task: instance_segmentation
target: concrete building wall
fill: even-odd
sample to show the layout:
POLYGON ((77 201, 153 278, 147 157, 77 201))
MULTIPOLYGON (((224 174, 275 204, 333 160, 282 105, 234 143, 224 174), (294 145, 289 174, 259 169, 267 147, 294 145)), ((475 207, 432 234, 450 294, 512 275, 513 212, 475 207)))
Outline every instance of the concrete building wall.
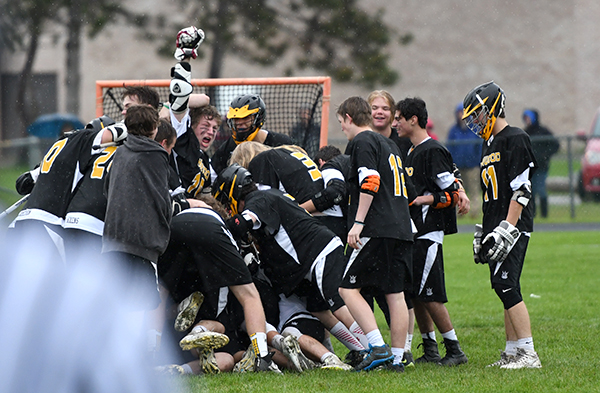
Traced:
MULTIPOLYGON (((543 122, 558 134, 570 134, 589 125, 595 110, 600 104, 600 27, 596 22, 600 9, 600 3, 593 0, 548 0, 541 2, 514 0, 464 0, 460 2, 405 0, 364 0, 359 3, 367 9, 385 8, 384 21, 402 33, 410 32, 415 36, 410 46, 392 45, 390 58, 403 77, 395 86, 377 86, 390 91, 396 99, 418 95, 427 102, 430 116, 435 123, 437 133, 444 139, 453 121, 453 109, 469 90, 478 84, 494 79, 507 93, 507 117, 510 124, 522 125, 520 114, 525 107, 535 107, 540 111, 543 122)), ((158 57, 152 44, 141 39, 137 30, 123 25, 111 27, 93 40, 84 37, 82 48, 81 118, 87 121, 95 116, 95 81, 107 79, 169 79, 169 70, 176 60, 158 57)), ((66 112, 64 94, 64 35, 57 40, 50 34, 43 38, 34 68, 36 72, 56 71, 59 83, 59 108, 66 112)), ((223 77, 250 77, 283 76, 285 65, 262 67, 251 65, 229 54, 223 69, 223 77)), ((350 95, 368 96, 369 90, 357 85, 343 84, 333 81, 332 107, 329 126, 331 139, 344 140, 333 114, 338 103, 350 95)), ((172 2, 153 0, 134 0, 126 5, 152 13, 160 11, 166 15, 178 15, 172 2)), ((24 55, 4 52, 1 62, 2 72, 18 71, 24 62, 24 55)), ((205 78, 208 74, 208 59, 193 61, 193 78, 205 78)), ((305 70, 297 75, 323 75, 321 71, 305 70)), ((182 27, 194 23, 182 20, 182 27)))

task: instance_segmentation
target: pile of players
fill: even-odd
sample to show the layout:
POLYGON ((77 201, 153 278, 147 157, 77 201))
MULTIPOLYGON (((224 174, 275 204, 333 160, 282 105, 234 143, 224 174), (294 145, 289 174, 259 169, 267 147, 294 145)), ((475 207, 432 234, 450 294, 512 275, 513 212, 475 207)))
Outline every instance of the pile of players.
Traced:
MULTIPOLYGON (((21 194, 31 193, 26 206, 13 223, 12 237, 39 242, 42 238, 53 245, 57 259, 72 264, 107 260, 123 268, 126 281, 132 285, 122 295, 132 302, 132 313, 143 311, 149 346, 164 373, 185 374, 293 370, 301 372, 315 367, 362 371, 381 369, 402 373, 407 366, 427 362, 449 367, 467 363, 447 310, 442 247, 444 235, 456 233, 456 213, 465 214, 470 204, 449 151, 426 134, 427 112, 424 100, 410 97, 396 103, 386 91, 375 91, 366 99, 352 96, 339 105, 336 115, 349 142, 344 155, 333 146, 324 146, 312 159, 286 135, 265 130, 266 105, 257 94, 243 95, 233 100, 226 117, 232 136, 209 158, 207 153, 222 120, 207 96, 192 94, 190 59, 194 59, 205 34, 192 26, 178 33, 169 102, 159 111, 158 94, 148 87, 128 87, 123 96, 124 122, 115 124, 108 118, 95 119, 84 129, 55 142, 38 167, 20 177, 16 185, 21 194), (391 332, 391 346, 385 343, 373 313, 373 299, 384 312, 391 332), (413 360, 411 346, 415 319, 422 336, 423 355, 413 360), (329 335, 334 335, 348 350, 344 364, 334 352, 329 335), (434 327, 440 331, 446 351, 440 356, 434 327), (181 351, 171 357, 178 343, 181 351)), ((533 345, 527 311, 520 292, 519 278, 532 224, 528 201, 531 195, 529 177, 535 165, 528 138, 504 121, 504 92, 493 82, 478 86, 465 97, 465 116, 486 142, 482 163, 484 194, 484 221, 474 236, 474 259, 490 266, 492 286, 504 304, 507 344, 500 360, 492 365, 508 368, 542 367, 533 345)))

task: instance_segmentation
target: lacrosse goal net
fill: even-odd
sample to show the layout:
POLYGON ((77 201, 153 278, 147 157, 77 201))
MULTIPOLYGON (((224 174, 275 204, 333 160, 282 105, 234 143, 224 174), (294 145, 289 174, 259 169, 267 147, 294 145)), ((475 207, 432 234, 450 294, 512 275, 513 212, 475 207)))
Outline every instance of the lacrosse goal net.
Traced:
MULTIPOLYGON (((279 77, 275 78, 230 78, 192 79, 193 92, 207 94, 221 115, 225 117, 231 101, 238 96, 245 94, 258 94, 264 101, 267 109, 264 129, 288 135, 312 156, 319 147, 327 144, 331 81, 330 77, 279 77)), ((122 105, 122 94, 126 86, 137 86, 142 85, 153 87, 159 94, 162 102, 168 102, 170 79, 162 80, 105 80, 96 82, 96 116, 106 115, 116 120, 121 119, 122 105)), ((215 144, 227 138, 230 132, 224 120, 215 144)))

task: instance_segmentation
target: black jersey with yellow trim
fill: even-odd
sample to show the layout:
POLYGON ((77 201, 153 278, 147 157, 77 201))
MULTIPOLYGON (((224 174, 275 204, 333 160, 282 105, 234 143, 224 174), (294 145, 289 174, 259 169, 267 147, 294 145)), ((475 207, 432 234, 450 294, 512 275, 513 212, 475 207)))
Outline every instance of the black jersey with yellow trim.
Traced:
MULTIPOLYGON (((484 234, 491 232, 501 221, 506 219, 511 199, 514 191, 511 187, 511 183, 528 169, 530 179, 537 165, 529 136, 520 128, 508 126, 483 144, 482 157, 480 164, 480 182, 483 193, 483 230, 484 234)), ((533 231, 533 204, 528 204, 523 210, 516 226, 521 231, 529 232, 533 231)))
POLYGON ((254 157, 248 165, 248 169, 252 175, 253 179, 256 183, 268 186, 272 188, 278 189, 293 196, 300 205, 309 200, 324 188, 323 177, 316 163, 305 154, 298 151, 291 150, 286 148, 277 148, 265 151, 254 157))
MULTIPOLYGON (((218 174, 228 166, 228 162, 233 152, 237 146, 236 142, 233 139, 233 137, 229 137, 215 152, 211 158, 211 162, 214 170, 218 174)), ((293 140, 288 135, 269 131, 267 131, 267 135, 263 145, 274 147, 293 144, 293 140)))
POLYGON ((68 207, 63 227, 82 230, 101 236, 103 231, 103 224, 106 213, 107 199, 104 193, 104 182, 116 150, 117 146, 111 146, 103 149, 100 153, 96 155, 92 165, 86 171, 71 200, 68 207))
POLYGON ((101 143, 102 131, 83 129, 55 142, 45 154, 40 165, 40 172, 26 205, 15 220, 30 219, 38 219, 53 224, 61 225, 74 192, 86 172, 101 150, 94 150, 93 146, 101 143))
POLYGON ((407 177, 398 147, 392 140, 373 131, 367 130, 357 134, 347 146, 346 153, 350 155, 351 169, 347 183, 349 194, 348 227, 351 228, 354 222, 357 210, 360 191, 360 184, 359 171, 377 173, 380 178, 379 190, 375 195, 365 220, 365 226, 360 236, 393 238, 401 240, 412 241, 413 237, 408 204, 408 192, 406 186, 407 177))
MULTIPOLYGON (((410 150, 405 163, 406 170, 418 196, 438 193, 442 191, 436 182, 442 174, 453 176, 453 160, 450 152, 439 142, 430 137, 410 150)), ((435 209, 429 205, 417 206, 413 204, 410 208, 411 216, 418 230, 416 237, 435 231, 443 230, 445 234, 457 233, 456 214, 456 208, 435 209)))
POLYGON ((244 211, 255 215, 260 222, 260 227, 252 231, 259 245, 261 264, 277 292, 289 295, 308 273, 314 260, 329 243, 335 238, 335 234, 322 224, 314 217, 301 208, 291 196, 275 189, 256 191, 248 195, 245 201, 244 211))
POLYGON ((200 149, 200 145, 198 140, 192 129, 188 128, 185 133, 179 136, 173 149, 169 161, 170 166, 176 171, 181 181, 181 186, 184 188, 186 197, 194 197, 200 194, 204 188, 211 186, 210 161, 208 155, 200 149))

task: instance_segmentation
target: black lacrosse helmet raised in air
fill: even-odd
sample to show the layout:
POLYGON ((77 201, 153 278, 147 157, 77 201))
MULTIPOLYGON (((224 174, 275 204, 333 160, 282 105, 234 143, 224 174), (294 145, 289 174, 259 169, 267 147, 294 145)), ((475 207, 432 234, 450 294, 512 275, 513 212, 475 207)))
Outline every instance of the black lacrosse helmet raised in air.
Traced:
POLYGON ((235 98, 231 103, 227 115, 227 125, 231 128, 233 139, 238 143, 253 139, 264 124, 266 117, 266 105, 260 96, 256 94, 247 94, 235 98), (246 129, 239 131, 235 125, 234 119, 241 119, 249 116, 254 116, 252 124, 246 129))
POLYGON ((238 213, 238 206, 243 188, 246 186, 253 184, 252 174, 245 168, 237 164, 234 164, 221 171, 212 187, 212 193, 216 200, 226 206, 228 205, 233 215, 238 213))

